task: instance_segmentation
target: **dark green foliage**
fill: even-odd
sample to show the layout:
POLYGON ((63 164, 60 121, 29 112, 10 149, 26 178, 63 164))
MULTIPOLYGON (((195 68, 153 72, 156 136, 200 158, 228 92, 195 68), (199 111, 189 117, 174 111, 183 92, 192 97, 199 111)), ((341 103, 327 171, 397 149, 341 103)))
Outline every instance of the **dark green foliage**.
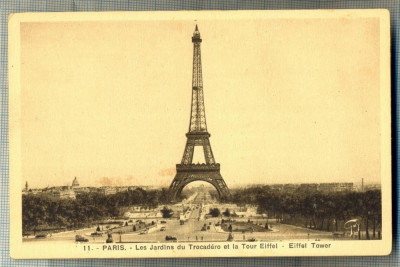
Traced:
MULTIPOLYGON (((268 186, 257 186, 249 188, 233 191, 232 201, 239 205, 251 204, 258 205, 258 213, 267 213, 269 218, 274 218, 279 222, 328 231, 343 231, 343 223, 348 220, 357 218, 362 220, 362 229, 372 230, 372 237, 377 237, 381 228, 382 217, 381 194, 381 190, 374 190, 363 192, 336 192, 324 193, 313 189, 301 188, 292 191, 280 190, 272 188, 268 186)), ((366 231, 366 238, 370 239, 370 233, 366 231)))
POLYGON ((65 227, 69 229, 73 229, 82 227, 86 227, 106 218, 121 216, 121 208, 136 205, 140 205, 154 208, 163 203, 166 203, 166 189, 146 191, 140 188, 137 189, 121 192, 111 195, 106 195, 94 192, 78 194, 75 200, 69 199, 56 199, 45 193, 35 195, 29 194, 22 196, 22 215, 23 231, 32 231, 37 228, 56 227, 65 227))
POLYGON ((172 217, 173 213, 173 211, 166 206, 164 206, 164 207, 161 211, 163 218, 168 218, 172 217))
POLYGON ((217 208, 211 208, 209 214, 213 217, 218 217, 220 214, 220 210, 217 208))
POLYGON ((229 217, 231 216, 231 214, 228 208, 223 212, 223 214, 224 216, 229 217))

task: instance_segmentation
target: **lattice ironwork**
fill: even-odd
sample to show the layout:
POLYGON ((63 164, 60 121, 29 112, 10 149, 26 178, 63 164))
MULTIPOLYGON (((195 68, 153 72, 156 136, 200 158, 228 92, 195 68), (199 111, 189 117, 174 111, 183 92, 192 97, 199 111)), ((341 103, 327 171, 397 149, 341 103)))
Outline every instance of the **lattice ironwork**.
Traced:
POLYGON ((194 45, 193 56, 193 65, 192 88, 192 97, 191 116, 189 128, 189 132, 207 132, 206 120, 205 115, 204 99, 203 88, 202 74, 201 55, 201 44, 202 40, 200 37, 200 33, 196 24, 196 28, 192 38, 192 41, 194 45))
POLYGON ((204 181, 210 183, 216 188, 221 199, 226 199, 230 197, 230 193, 228 188, 220 173, 220 164, 216 163, 211 147, 209 139, 210 135, 207 130, 204 102, 203 84, 202 77, 201 52, 200 46, 202 41, 197 25, 196 26, 192 39, 194 47, 193 54, 192 98, 191 114, 188 134, 186 134, 187 140, 182 159, 181 164, 177 164, 177 173, 169 189, 169 197, 172 202, 179 196, 183 188, 189 183, 196 181, 204 181), (205 164, 193 164, 194 146, 201 146, 204 152, 205 164))

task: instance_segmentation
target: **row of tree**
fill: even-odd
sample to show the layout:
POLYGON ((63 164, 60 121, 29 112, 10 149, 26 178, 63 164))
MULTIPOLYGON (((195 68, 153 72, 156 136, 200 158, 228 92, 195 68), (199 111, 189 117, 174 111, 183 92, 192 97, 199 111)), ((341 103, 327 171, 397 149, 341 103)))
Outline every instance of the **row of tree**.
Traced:
MULTIPOLYGON (((376 238, 376 232, 380 232, 382 219, 381 190, 362 192, 340 192, 324 193, 314 190, 296 190, 289 192, 266 186, 257 186, 249 188, 233 190, 231 201, 239 206, 249 204, 258 205, 258 213, 267 213, 269 218, 273 217, 279 222, 328 231, 344 231, 344 222, 353 219, 358 219, 361 223, 363 231, 372 229, 372 236, 376 238)), ((106 195, 98 193, 84 193, 77 195, 76 199, 56 199, 47 194, 31 194, 23 195, 22 201, 23 221, 23 228, 24 232, 43 227, 61 227, 70 229, 83 227, 108 218, 121 216, 125 207, 136 205, 152 208, 168 203, 166 189, 158 190, 144 190, 139 188, 134 190, 130 190, 111 195, 106 195)), ((172 217, 172 211, 166 207, 162 210, 163 218, 172 217)), ((222 213, 218 210, 214 210, 209 213, 217 217, 222 213)), ((370 238, 369 231, 366 231, 366 239, 370 238)), ((230 216, 228 209, 223 215, 230 216)))
POLYGON ((82 227, 108 218, 121 216, 122 208, 127 206, 138 205, 150 208, 156 208, 159 204, 167 202, 167 192, 165 189, 161 190, 144 190, 138 187, 138 189, 121 192, 111 195, 106 195, 99 193, 86 193, 78 194, 75 199, 56 199, 49 194, 31 194, 23 195, 22 200, 22 213, 23 231, 25 232, 48 227, 57 227, 71 229, 82 227))
POLYGON ((273 217, 279 222, 328 231, 340 231, 344 230, 344 223, 349 220, 356 219, 361 222, 362 230, 366 232, 366 238, 370 240, 370 228, 374 239, 381 228, 382 217, 381 190, 375 190, 363 192, 335 192, 325 193, 315 190, 295 190, 291 192, 287 192, 267 186, 258 186, 234 191, 232 195, 232 201, 238 205, 251 204, 257 205, 259 213, 267 213, 269 217, 273 217))
MULTIPOLYGON (((209 212, 209 214, 213 217, 219 217, 221 215, 221 211, 217 208, 211 208, 209 212)), ((223 212, 222 213, 223 216, 227 217, 234 216, 232 217, 237 217, 237 215, 235 213, 231 213, 231 212, 227 207, 226 210, 223 212)))

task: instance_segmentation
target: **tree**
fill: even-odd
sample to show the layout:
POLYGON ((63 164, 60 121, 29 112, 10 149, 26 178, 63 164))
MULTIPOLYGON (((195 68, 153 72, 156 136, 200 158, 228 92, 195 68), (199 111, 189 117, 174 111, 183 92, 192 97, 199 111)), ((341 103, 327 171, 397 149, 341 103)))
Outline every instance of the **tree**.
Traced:
POLYGON ((231 216, 231 214, 228 208, 223 212, 223 214, 224 216, 229 217, 231 216))
POLYGON ((150 190, 146 191, 140 188, 133 190, 129 190, 110 195, 105 195, 98 192, 91 192, 78 194, 74 200, 70 199, 55 199, 50 192, 45 191, 38 194, 28 194, 22 196, 22 222, 23 232, 28 232, 45 227, 56 227, 72 229, 83 227, 107 218, 121 216, 122 208, 132 205, 141 205, 149 207, 154 207, 161 203, 165 202, 166 198, 166 190, 150 190))
POLYGON ((344 222, 353 219, 362 218, 363 229, 366 228, 366 238, 381 238, 380 234, 382 219, 381 190, 373 190, 365 192, 323 192, 312 186, 297 186, 293 185, 297 190, 283 190, 282 188, 265 186, 255 186, 248 188, 232 190, 232 202, 238 205, 251 204, 257 205, 257 213, 267 213, 269 218, 275 217, 277 222, 302 226, 320 230, 335 231, 345 230, 343 227, 344 222), (372 231, 372 235, 368 232, 372 231))
POLYGON ((210 210, 209 214, 213 217, 218 217, 220 214, 220 210, 217 208, 214 208, 210 209, 210 210))
MULTIPOLYGON (((376 236, 377 225, 381 225, 382 214, 381 199, 381 191, 377 190, 374 190, 373 192, 373 196, 371 200, 371 211, 373 222, 373 238, 375 238, 376 236)), ((379 238, 381 237, 379 236, 377 237, 379 238)))
POLYGON ((379 190, 369 190, 371 191, 364 192, 360 200, 361 201, 362 215, 365 221, 366 235, 366 239, 370 239, 369 228, 369 223, 371 219, 373 223, 373 237, 375 237, 376 225, 376 217, 375 219, 376 214, 380 215, 379 217, 381 217, 381 193, 379 190))
POLYGON ((171 218, 173 214, 173 211, 166 206, 164 206, 164 207, 161 211, 163 218, 171 218))
POLYGON ((158 205, 159 204, 167 203, 168 201, 168 189, 164 188, 163 187, 158 197, 158 203, 159 201, 158 205))

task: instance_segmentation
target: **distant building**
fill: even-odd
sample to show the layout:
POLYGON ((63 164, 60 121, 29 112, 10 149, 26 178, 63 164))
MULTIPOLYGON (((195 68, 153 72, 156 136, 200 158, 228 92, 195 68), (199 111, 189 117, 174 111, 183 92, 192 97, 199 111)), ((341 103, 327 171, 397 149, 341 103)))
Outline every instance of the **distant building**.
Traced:
POLYGON ((27 193, 32 194, 37 194, 42 193, 42 189, 36 189, 38 188, 34 189, 29 189, 27 193))
POLYGON ((312 183, 308 184, 300 184, 299 188, 298 188, 299 190, 312 191, 317 191, 318 189, 318 184, 316 183, 312 183))
POLYGON ((354 189, 354 184, 352 183, 339 183, 339 191, 353 191, 354 189))
POLYGON ((75 177, 72 183, 72 188, 76 188, 79 187, 79 183, 77 179, 77 177, 75 177))
POLYGON ((158 188, 154 186, 141 186, 138 188, 142 188, 144 190, 153 190, 158 188))
POLYGON ((90 188, 88 187, 74 187, 76 188, 72 188, 75 193, 77 194, 88 193, 90 192, 90 188))
POLYGON ((101 187, 97 189, 98 192, 103 194, 106 195, 116 194, 117 192, 116 188, 114 187, 101 187))
POLYGON ((370 185, 365 185, 364 187, 364 191, 373 190, 381 190, 381 184, 368 184, 370 185))
POLYGON ((301 184, 275 184, 269 185, 270 188, 274 190, 283 191, 287 193, 292 193, 299 190, 300 191, 307 191, 336 192, 345 192, 354 191, 355 189, 354 184, 352 183, 319 183, 321 184, 313 183, 305 183, 301 184))
POLYGON ((76 199, 76 194, 74 190, 73 191, 71 186, 59 186, 55 187, 47 187, 40 190, 39 188, 37 193, 43 193, 53 197, 57 199, 76 199))
POLYGON ((23 196, 24 195, 29 193, 29 191, 28 182, 26 182, 25 186, 22 191, 23 196))
POLYGON ((52 196, 58 199, 76 199, 76 195, 74 191, 69 188, 65 189, 56 189, 52 191, 52 196))
POLYGON ((128 186, 118 186, 120 187, 116 187, 116 192, 123 192, 128 191, 129 187, 128 189, 128 186))
POLYGON ((327 192, 347 192, 352 191, 354 190, 354 186, 353 183, 320 183, 318 189, 320 190, 318 191, 327 192))

